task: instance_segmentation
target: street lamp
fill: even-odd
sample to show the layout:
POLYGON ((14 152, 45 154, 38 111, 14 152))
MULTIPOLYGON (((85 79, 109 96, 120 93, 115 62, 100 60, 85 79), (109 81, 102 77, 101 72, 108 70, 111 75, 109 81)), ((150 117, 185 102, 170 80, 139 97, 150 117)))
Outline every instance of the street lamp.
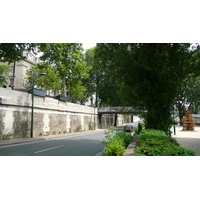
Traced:
POLYGON ((33 135, 33 128, 34 114, 34 87, 38 80, 38 78, 42 76, 42 77, 46 76, 46 73, 39 73, 36 77, 32 84, 32 88, 31 86, 32 90, 32 106, 31 121, 31 131, 30 136, 32 139, 33 135))

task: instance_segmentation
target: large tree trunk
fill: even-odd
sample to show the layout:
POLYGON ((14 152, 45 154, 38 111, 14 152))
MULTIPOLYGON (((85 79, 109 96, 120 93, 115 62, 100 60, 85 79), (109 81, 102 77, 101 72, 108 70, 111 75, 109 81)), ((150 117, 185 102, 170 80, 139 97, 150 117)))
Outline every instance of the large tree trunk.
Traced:
POLYGON ((179 118, 180 124, 181 126, 182 124, 181 119, 182 119, 185 113, 185 109, 186 110, 184 106, 185 105, 182 105, 179 101, 177 105, 179 118))
POLYGON ((147 113, 145 117, 146 125, 145 124, 146 129, 157 129, 162 130, 167 134, 168 134, 170 126, 172 123, 171 115, 170 110, 171 109, 166 110, 166 108, 161 109, 161 105, 156 108, 156 106, 149 106, 147 109, 147 113))
POLYGON ((64 75, 62 76, 63 90, 63 96, 67 97, 66 92, 66 76, 64 75))

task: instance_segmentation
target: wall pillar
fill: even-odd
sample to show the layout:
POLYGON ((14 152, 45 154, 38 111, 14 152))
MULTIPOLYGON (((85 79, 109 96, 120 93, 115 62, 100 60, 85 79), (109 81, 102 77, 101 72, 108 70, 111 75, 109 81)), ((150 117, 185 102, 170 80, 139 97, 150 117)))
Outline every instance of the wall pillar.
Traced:
POLYGON ((119 115, 115 114, 114 125, 115 126, 117 126, 117 120, 118 116, 119 115))
POLYGON ((102 114, 98 114, 98 121, 99 127, 101 130, 102 126, 102 114))

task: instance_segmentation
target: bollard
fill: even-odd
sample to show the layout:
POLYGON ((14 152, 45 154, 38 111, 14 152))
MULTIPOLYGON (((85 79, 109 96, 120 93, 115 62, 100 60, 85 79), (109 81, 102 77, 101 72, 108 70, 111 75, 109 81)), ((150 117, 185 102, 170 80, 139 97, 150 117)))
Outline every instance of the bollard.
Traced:
POLYGON ((142 127, 141 123, 138 123, 138 133, 139 135, 142 129, 142 127))

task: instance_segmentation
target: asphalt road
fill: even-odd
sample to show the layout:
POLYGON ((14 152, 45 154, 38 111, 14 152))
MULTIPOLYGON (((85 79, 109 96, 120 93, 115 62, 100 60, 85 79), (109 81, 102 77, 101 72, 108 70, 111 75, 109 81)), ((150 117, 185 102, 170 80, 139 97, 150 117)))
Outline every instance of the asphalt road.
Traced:
POLYGON ((101 150, 103 150, 103 147, 102 142, 105 137, 104 132, 104 130, 99 130, 99 131, 84 133, 85 134, 72 135, 68 136, 49 140, 25 143, 9 145, 0 147, 0 156, 94 156, 101 155, 101 150))

